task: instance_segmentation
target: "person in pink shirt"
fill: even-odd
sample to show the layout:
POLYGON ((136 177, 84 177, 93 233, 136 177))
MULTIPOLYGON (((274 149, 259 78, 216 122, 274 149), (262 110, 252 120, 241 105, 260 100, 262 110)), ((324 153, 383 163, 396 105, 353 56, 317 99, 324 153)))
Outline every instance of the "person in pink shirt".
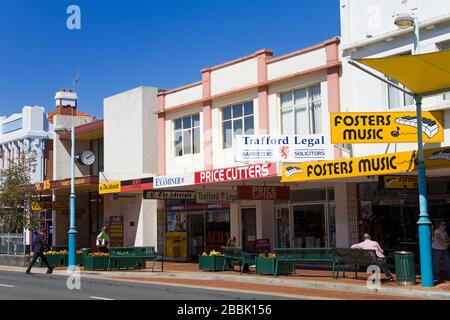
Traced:
POLYGON ((352 245, 350 249, 356 249, 375 250, 377 257, 380 262, 380 264, 384 269, 386 276, 389 281, 394 281, 393 276, 389 269, 387 267, 386 262, 386 258, 384 254, 384 252, 378 242, 374 241, 372 241, 370 236, 367 232, 364 235, 364 241, 357 244, 352 245))

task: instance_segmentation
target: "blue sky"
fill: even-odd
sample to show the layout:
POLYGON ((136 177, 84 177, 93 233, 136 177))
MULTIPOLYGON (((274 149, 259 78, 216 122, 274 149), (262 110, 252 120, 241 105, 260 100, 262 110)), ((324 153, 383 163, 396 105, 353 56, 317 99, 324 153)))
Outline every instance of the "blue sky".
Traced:
POLYGON ((72 82, 79 70, 80 82, 78 89, 80 110, 102 118, 103 114, 103 98, 139 86, 144 85, 167 89, 178 87, 201 79, 200 69, 222 63, 254 52, 263 48, 273 49, 276 56, 316 44, 340 34, 339 11, 339 0, 312 1, 304 0, 117 0, 0 0, 0 115, 8 115, 21 110, 23 105, 43 105, 47 112, 54 109, 54 93, 61 88, 72 88, 72 82), (81 30, 70 30, 66 27, 67 7, 76 3, 81 9, 81 30))

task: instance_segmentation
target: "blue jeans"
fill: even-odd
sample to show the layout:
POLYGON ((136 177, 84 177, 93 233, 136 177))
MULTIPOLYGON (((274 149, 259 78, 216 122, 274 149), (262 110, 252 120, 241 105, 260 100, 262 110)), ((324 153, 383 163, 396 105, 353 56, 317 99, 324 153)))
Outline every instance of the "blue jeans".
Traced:
POLYGON ((441 250, 434 249, 432 250, 433 264, 433 269, 434 279, 436 280, 440 280, 440 275, 439 268, 441 260, 443 259, 444 261, 445 268, 447 275, 448 280, 450 280, 450 251, 448 250, 441 250))

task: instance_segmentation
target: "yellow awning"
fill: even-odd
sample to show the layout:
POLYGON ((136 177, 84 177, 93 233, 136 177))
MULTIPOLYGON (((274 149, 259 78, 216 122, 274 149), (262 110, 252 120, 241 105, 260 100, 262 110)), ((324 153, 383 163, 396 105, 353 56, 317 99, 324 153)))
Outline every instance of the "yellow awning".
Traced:
POLYGON ((426 96, 440 91, 450 90, 450 50, 442 51, 425 54, 379 58, 355 59, 353 60, 378 71, 396 80, 414 93, 420 95, 426 96))

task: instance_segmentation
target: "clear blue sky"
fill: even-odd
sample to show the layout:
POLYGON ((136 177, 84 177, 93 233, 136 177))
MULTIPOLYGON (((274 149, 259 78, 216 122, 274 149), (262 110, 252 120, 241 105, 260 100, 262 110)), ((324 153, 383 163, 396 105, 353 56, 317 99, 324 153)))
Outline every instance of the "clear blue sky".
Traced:
POLYGON ((276 56, 306 47, 340 35, 339 0, 309 1, 305 0, 98 0, 0 0, 0 115, 8 115, 21 110, 23 105, 43 105, 47 112, 54 109, 54 93, 61 88, 71 88, 73 80, 80 69, 79 109, 103 118, 103 98, 142 85, 168 89, 201 80, 200 69, 222 63, 254 52, 263 48, 273 49, 276 56), (67 6, 75 4, 81 8, 81 30, 67 30, 67 6))

